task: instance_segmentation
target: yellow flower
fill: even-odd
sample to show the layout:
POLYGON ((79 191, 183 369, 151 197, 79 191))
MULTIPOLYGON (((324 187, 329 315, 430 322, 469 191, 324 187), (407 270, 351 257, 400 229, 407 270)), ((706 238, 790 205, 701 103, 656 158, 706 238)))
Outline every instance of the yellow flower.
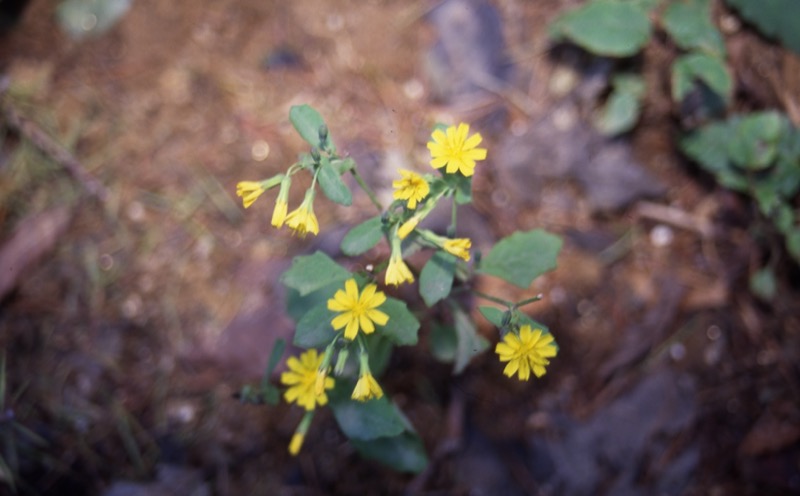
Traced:
POLYGON ((383 391, 378 383, 369 371, 364 374, 360 375, 359 380, 358 380, 351 396, 352 399, 360 401, 366 401, 374 398, 378 399, 383 396, 383 391))
POLYGON ((470 256, 471 240, 467 238, 459 238, 455 239, 448 239, 443 244, 443 248, 445 251, 466 261, 470 261, 470 256))
POLYGON ((313 210, 314 190, 309 188, 301 205, 287 216, 285 220, 286 224, 297 234, 303 237, 310 232, 316 235, 320 232, 318 222, 313 210))
MULTIPOLYGON (((290 357, 287 362, 289 370, 282 373, 280 379, 281 383, 289 387, 284 394, 285 400, 289 403, 295 402, 309 411, 313 410, 317 404, 324 405, 328 402, 327 394, 323 390, 322 394, 316 394, 315 387, 318 371, 323 359, 314 348, 302 353, 299 359, 295 357, 290 357)), ((334 379, 325 377, 324 384, 324 389, 330 389, 334 387, 334 379)))
POLYGON ((501 362, 509 362, 504 369, 504 374, 510 378, 517 372, 520 380, 528 381, 532 369, 537 378, 543 376, 546 372, 545 366, 550 364, 548 359, 556 356, 557 352, 552 335, 543 333, 542 329, 536 329, 532 331, 530 325, 525 325, 520 328, 519 335, 512 332, 507 333, 502 342, 498 343, 495 350, 501 362))
POLYGON ((457 126, 451 126, 444 131, 437 129, 432 133, 432 140, 426 144, 431 153, 432 159, 430 163, 432 167, 438 169, 446 166, 446 173, 451 174, 460 171, 465 177, 473 176, 476 161, 485 159, 487 151, 483 148, 476 148, 482 141, 482 136, 478 133, 468 137, 469 125, 462 123, 457 126))
POLYGON ((304 439, 305 435, 302 433, 295 433, 292 437, 289 446, 289 452, 292 456, 296 456, 299 452, 302 446, 304 439))
POLYGON ((355 339, 359 330, 367 334, 373 333, 375 329, 375 324, 384 325, 388 322, 389 316, 377 308, 387 300, 383 292, 377 291, 376 284, 368 284, 360 294, 355 279, 351 278, 345 282, 345 289, 336 291, 333 299, 328 299, 327 308, 332 311, 341 313, 332 319, 332 325, 335 330, 345 328, 344 337, 349 340, 355 339))
POLYGON ((422 201, 428 194, 430 190, 428 183, 422 176, 414 172, 406 170, 399 170, 402 179, 393 181, 392 185, 396 190, 393 194, 394 199, 407 200, 407 205, 409 209, 415 209, 418 202, 422 201))
POLYGON ((244 208, 249 208, 261 194, 267 191, 262 181, 242 181, 237 184, 237 196, 242 197, 244 208))
POLYGON ((406 282, 413 283, 415 279, 412 273, 403 260, 400 253, 395 254, 393 253, 390 258, 389 264, 385 276, 385 283, 388 285, 392 285, 397 286, 406 282))
POLYGON ((391 254, 385 277, 385 284, 397 286, 406 282, 413 283, 415 278, 402 258, 402 254, 401 241, 396 232, 391 235, 391 254))
POLYGON ((398 230, 397 234, 400 240, 404 239, 416 228, 420 221, 420 215, 415 215, 401 225, 398 230))
POLYGON ((272 227, 281 228, 287 218, 288 204, 288 195, 291 183, 291 178, 288 174, 281 182, 279 193, 276 201, 271 220, 272 227))

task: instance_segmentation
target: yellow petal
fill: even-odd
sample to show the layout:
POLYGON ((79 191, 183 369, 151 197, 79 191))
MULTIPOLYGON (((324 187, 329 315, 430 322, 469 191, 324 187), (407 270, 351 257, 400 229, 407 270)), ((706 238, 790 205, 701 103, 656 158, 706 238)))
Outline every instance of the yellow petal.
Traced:
POLYGON ((350 311, 346 313, 340 314, 333 318, 331 322, 332 326, 336 331, 344 327, 349 325, 353 319, 350 311))
POLYGON ((383 326, 388 322, 389 316, 383 312, 379 310, 373 310, 368 311, 367 315, 375 324, 383 326))

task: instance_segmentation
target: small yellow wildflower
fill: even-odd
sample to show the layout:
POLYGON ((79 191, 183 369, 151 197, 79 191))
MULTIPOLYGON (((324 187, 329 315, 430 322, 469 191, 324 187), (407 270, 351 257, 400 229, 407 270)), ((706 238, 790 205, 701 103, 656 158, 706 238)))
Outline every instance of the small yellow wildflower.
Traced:
POLYGON ((271 220, 271 225, 280 229, 286 220, 288 208, 288 195, 291 183, 291 178, 288 174, 281 182, 279 193, 276 201, 271 220))
POLYGON ((332 311, 341 313, 332 319, 332 326, 337 331, 345 327, 344 337, 349 340, 355 339, 359 330, 367 334, 373 333, 376 325, 386 325, 390 316, 376 309, 386 301, 385 293, 378 291, 376 284, 368 284, 360 294, 355 279, 351 278, 345 282, 345 289, 337 291, 332 299, 327 301, 327 308, 332 311))
POLYGON ((487 149, 477 147, 482 141, 482 136, 478 133, 468 137, 469 131, 469 126, 463 122, 456 126, 451 126, 444 131, 437 129, 432 133, 432 141, 427 143, 427 147, 430 151, 432 158, 430 163, 433 168, 438 169, 446 166, 446 171, 449 175, 460 171, 464 176, 469 177, 473 175, 476 161, 486 159, 487 149))
POLYGON ((399 228, 397 234, 400 240, 404 239, 416 228, 419 223, 421 218, 419 214, 417 214, 402 224, 399 228))
POLYGON ((302 203, 298 208, 287 215, 285 221, 288 226, 297 234, 303 238, 309 231, 315 235, 319 234, 319 226, 317 218, 313 211, 314 189, 309 189, 302 203))
POLYGON ((413 283, 415 279, 412 273, 402 258, 401 253, 393 253, 390 258, 385 277, 385 284, 397 286, 406 282, 413 283))
POLYGON ((382 389, 371 373, 368 371, 361 375, 358 380, 351 396, 352 399, 362 402, 368 400, 375 398, 377 399, 382 397, 383 393, 382 389))
POLYGON ((318 371, 323 359, 315 349, 310 349, 298 357, 290 357, 287 362, 289 370, 282 373, 280 379, 281 383, 289 387, 284 394, 285 400, 289 403, 295 402, 309 411, 313 410, 317 404, 324 405, 329 401, 324 390, 334 388, 334 380, 330 378, 324 378, 324 387, 322 394, 317 394, 315 388, 318 371))
POLYGON ((292 437, 289 446, 289 452, 292 456, 296 456, 299 452, 302 446, 305 437, 304 433, 295 433, 292 437))
POLYGON ((411 271, 402 258, 401 240, 394 231, 391 236, 391 254, 385 277, 385 283, 388 285, 393 285, 397 286, 406 282, 413 283, 415 279, 411 271))
POLYGON ((392 185, 396 190, 393 194, 394 199, 407 200, 407 205, 409 209, 415 209, 418 202, 422 201, 429 193, 430 189, 428 182, 420 175, 414 172, 406 170, 399 170, 402 179, 393 181, 392 185))
POLYGON ((536 329, 532 331, 530 325, 522 325, 518 335, 512 332, 507 333, 502 342, 498 343, 495 350, 501 362, 509 362, 504 369, 504 374, 511 378, 516 372, 520 380, 527 381, 530 377, 531 369, 537 377, 543 376, 546 372, 545 366, 550 363, 548 359, 556 356, 557 352, 552 335, 543 333, 542 329, 536 329))
POLYGON ((265 192, 266 190, 262 181, 242 181, 237 184, 237 196, 242 197, 244 208, 249 208, 261 194, 265 192))
POLYGON ((459 238, 455 239, 448 239, 443 244, 443 248, 445 251, 466 261, 470 261, 470 256, 471 240, 467 238, 459 238))

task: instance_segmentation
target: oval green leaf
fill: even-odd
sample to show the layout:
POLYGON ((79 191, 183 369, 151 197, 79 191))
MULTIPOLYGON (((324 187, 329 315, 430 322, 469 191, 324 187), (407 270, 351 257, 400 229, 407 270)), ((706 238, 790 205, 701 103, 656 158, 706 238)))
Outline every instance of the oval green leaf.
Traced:
MULTIPOLYGON (((304 105, 292 106, 289 114, 289 118, 293 126, 304 140, 314 147, 320 148, 319 130, 325 123, 321 115, 315 109, 305 103, 304 105)), ((329 133, 328 142, 330 150, 336 151, 329 133)))
POLYGON ((375 460, 394 470, 402 472, 418 473, 425 469, 428 463, 428 459, 422 442, 416 434, 409 432, 404 432, 397 436, 380 438, 368 441, 352 439, 351 443, 361 455, 366 458, 375 460))
POLYGON ((552 34, 557 38, 566 38, 585 49, 595 54, 614 57, 628 57, 636 54, 646 45, 650 38, 651 26, 646 9, 633 3, 616 0, 595 0, 560 17, 552 26, 552 34))
POLYGON ((352 276, 350 272, 339 265, 328 256, 318 251, 311 255, 294 257, 291 267, 282 275, 281 280, 285 286, 297 290, 300 295, 304 296, 335 282, 343 281, 352 276))
POLYGON ((388 297, 385 303, 377 308, 390 316, 386 325, 379 329, 380 333, 398 345, 415 345, 418 341, 418 332, 420 324, 416 317, 409 311, 405 302, 394 298, 388 297))
POLYGON ((331 164, 327 157, 322 156, 321 160, 319 173, 317 177, 324 194, 333 202, 349 207, 352 203, 352 195, 350 190, 342 179, 340 174, 331 164))
POLYGON ((420 275, 419 285, 420 293, 427 306, 431 307, 436 303, 449 295, 452 288, 456 265, 456 257, 443 251, 437 251, 428 261, 423 268, 420 275))
POLYGON ((381 216, 376 216, 356 226, 347 233, 343 239, 340 246, 343 253, 349 256, 357 256, 366 252, 375 246, 381 239, 383 235, 381 216))
POLYGON ((559 237, 539 229, 526 232, 517 232, 499 241, 482 261, 479 272, 498 277, 521 288, 528 288, 534 279, 544 273, 556 268, 556 259, 562 245, 562 241, 559 237))
POLYGON ((358 440, 372 440, 378 438, 397 436, 406 429, 405 421, 396 408, 385 396, 363 402, 355 401, 350 398, 354 384, 351 381, 337 380, 334 389, 329 392, 330 405, 339 426, 348 438, 358 440))

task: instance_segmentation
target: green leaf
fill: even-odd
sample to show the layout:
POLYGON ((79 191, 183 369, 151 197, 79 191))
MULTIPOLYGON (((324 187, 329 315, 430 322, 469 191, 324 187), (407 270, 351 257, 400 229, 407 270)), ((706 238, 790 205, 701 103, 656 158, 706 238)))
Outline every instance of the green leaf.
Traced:
POLYGON ((557 256, 562 246, 562 239, 543 230, 538 229, 526 232, 517 232, 499 241, 482 261, 480 267, 480 272, 498 277, 522 288, 527 288, 536 277, 555 268, 557 256))
POLYGON ((648 13, 654 9, 660 4, 662 0, 629 0, 630 3, 634 5, 638 8, 648 13))
MULTIPOLYGON (((369 365, 373 375, 377 377, 381 376, 388 366, 394 346, 392 342, 387 338, 376 333, 369 335, 366 340, 369 357, 369 365)), ((354 359, 358 357, 353 356, 354 359)))
POLYGON ((781 203, 772 216, 774 223, 778 230, 785 235, 792 231, 795 223, 795 215, 793 209, 788 205, 784 203, 781 203))
POLYGON ((433 356, 438 360, 443 362, 450 363, 454 361, 456 356, 458 339, 456 333, 455 328, 451 326, 434 323, 430 336, 430 345, 433 356))
POLYGON ((632 3, 619 0, 595 0, 558 18, 551 27, 551 35, 557 39, 566 38, 585 49, 599 55, 615 57, 626 57, 634 55, 646 45, 650 38, 651 26, 646 9, 632 3))
POLYGON ((309 311, 307 310, 323 303, 326 303, 328 299, 332 298, 337 290, 342 289, 343 285, 342 281, 336 281, 320 289, 307 294, 302 297, 297 290, 291 288, 287 288, 286 296, 287 312, 296 323, 309 311))
POLYGON ((725 56, 725 46, 720 32, 712 22, 710 4, 709 0, 682 0, 670 2, 662 15, 662 22, 665 29, 679 47, 685 50, 696 50, 721 57, 725 56))
POLYGON ((452 288, 456 265, 456 257, 446 252, 437 250, 425 265, 421 271, 419 283, 420 293, 427 306, 431 307, 436 303, 449 295, 452 288))
POLYGON ((731 100, 733 81, 723 61, 718 57, 701 53, 692 53, 679 57, 672 65, 672 97, 674 101, 681 102, 693 89, 695 80, 700 80, 727 102, 731 100))
POLYGON ((335 313, 327 309, 327 301, 314 307, 305 314, 297 323, 293 343, 295 345, 302 348, 320 348, 329 344, 336 335, 331 323, 335 313))
POLYGON ((744 19, 753 24, 765 35, 778 38, 788 48, 800 54, 800 3, 796 0, 726 0, 727 4, 736 9, 744 19))
POLYGON ((416 434, 409 432, 404 432, 397 436, 380 438, 368 441, 351 439, 351 443, 358 452, 366 458, 375 460, 394 470, 402 472, 418 473, 425 469, 428 462, 423 443, 416 434))
POLYGON ((733 163, 745 169, 754 170, 761 170, 770 167, 777 154, 779 145, 785 129, 785 121, 780 113, 772 111, 749 114, 732 120, 733 134, 728 144, 728 156, 733 163))
POLYGON ((478 334, 474 323, 466 312, 454 305, 453 307, 454 315, 454 326, 457 337, 457 344, 453 374, 460 374, 466 367, 474 356, 478 355, 485 351, 489 346, 489 342, 482 336, 478 334))
POLYGON ((450 182, 451 188, 453 186, 455 193, 454 197, 456 204, 460 205, 470 203, 472 200, 472 177, 474 176, 467 177, 460 174, 449 174, 445 176, 445 180, 450 182))
POLYGON ((329 160, 326 156, 321 156, 320 167, 319 173, 317 177, 322 190, 331 201, 346 206, 352 205, 352 195, 350 190, 342 179, 340 174, 331 164, 329 160))
POLYGON ((613 90, 605 104, 595 117, 594 122, 595 127, 602 133, 611 136, 621 134, 630 130, 634 127, 639 118, 641 110, 641 102, 645 94, 645 84, 642 76, 627 74, 621 74, 614 77, 613 83, 613 90))
MULTIPOLYGON (((319 135, 320 127, 325 125, 323 118, 315 109, 306 104, 298 106, 292 106, 289 114, 289 118, 293 126, 304 140, 314 147, 320 148, 320 139, 319 135)), ((335 147, 332 139, 329 134, 328 139, 329 149, 335 153, 335 147)))
POLYGON ((777 291, 777 285, 774 272, 770 268, 765 267, 751 275, 749 282, 749 286, 752 293, 764 301, 772 301, 777 291))
POLYGON ((800 264, 800 229, 794 229, 786 235, 786 239, 785 241, 787 249, 792 257, 800 264))
POLYGON ((367 220, 351 229, 345 236, 341 243, 341 249, 343 253, 349 256, 355 256, 363 254, 375 246, 381 239, 383 235, 383 225, 381 216, 380 215, 367 220))
POLYGON ((380 331, 382 335, 388 338, 397 345, 415 345, 418 341, 418 331, 420 324, 416 317, 409 311, 405 302, 394 298, 388 297, 385 303, 377 309, 389 315, 389 319, 386 324, 380 331))
POLYGON ((387 396, 362 402, 352 400, 351 396, 354 385, 351 381, 337 379, 335 388, 329 391, 330 406, 337 421, 344 434, 352 440, 372 440, 378 438, 396 436, 406 430, 407 422, 394 405, 389 401, 387 396))
POLYGON ((704 126, 694 131, 683 138, 680 142, 680 147, 685 154, 708 171, 713 173, 717 173, 726 169, 730 166, 727 153, 727 144, 730 137, 730 132, 727 123, 722 123, 712 123, 704 126))
POLYGON ((732 127, 726 122, 709 124, 692 132, 680 141, 680 146, 683 152, 703 168, 715 175, 718 182, 725 187, 742 192, 749 190, 749 183, 747 179, 738 169, 734 168, 728 156, 728 145, 733 136, 732 127))
POLYGON ((297 290, 301 297, 315 291, 336 282, 342 282, 351 277, 351 273, 339 265, 328 256, 318 251, 311 255, 294 257, 291 267, 282 275, 281 280, 285 286, 297 290))
POLYGON ((478 310, 490 323, 499 328, 503 326, 503 319, 507 311, 496 307, 488 306, 479 306, 478 310))
POLYGON ((121 17, 125 15, 131 5, 131 0, 62 0, 56 10, 56 15, 61 26, 72 38, 77 40, 90 36, 97 36, 112 28, 121 17))

